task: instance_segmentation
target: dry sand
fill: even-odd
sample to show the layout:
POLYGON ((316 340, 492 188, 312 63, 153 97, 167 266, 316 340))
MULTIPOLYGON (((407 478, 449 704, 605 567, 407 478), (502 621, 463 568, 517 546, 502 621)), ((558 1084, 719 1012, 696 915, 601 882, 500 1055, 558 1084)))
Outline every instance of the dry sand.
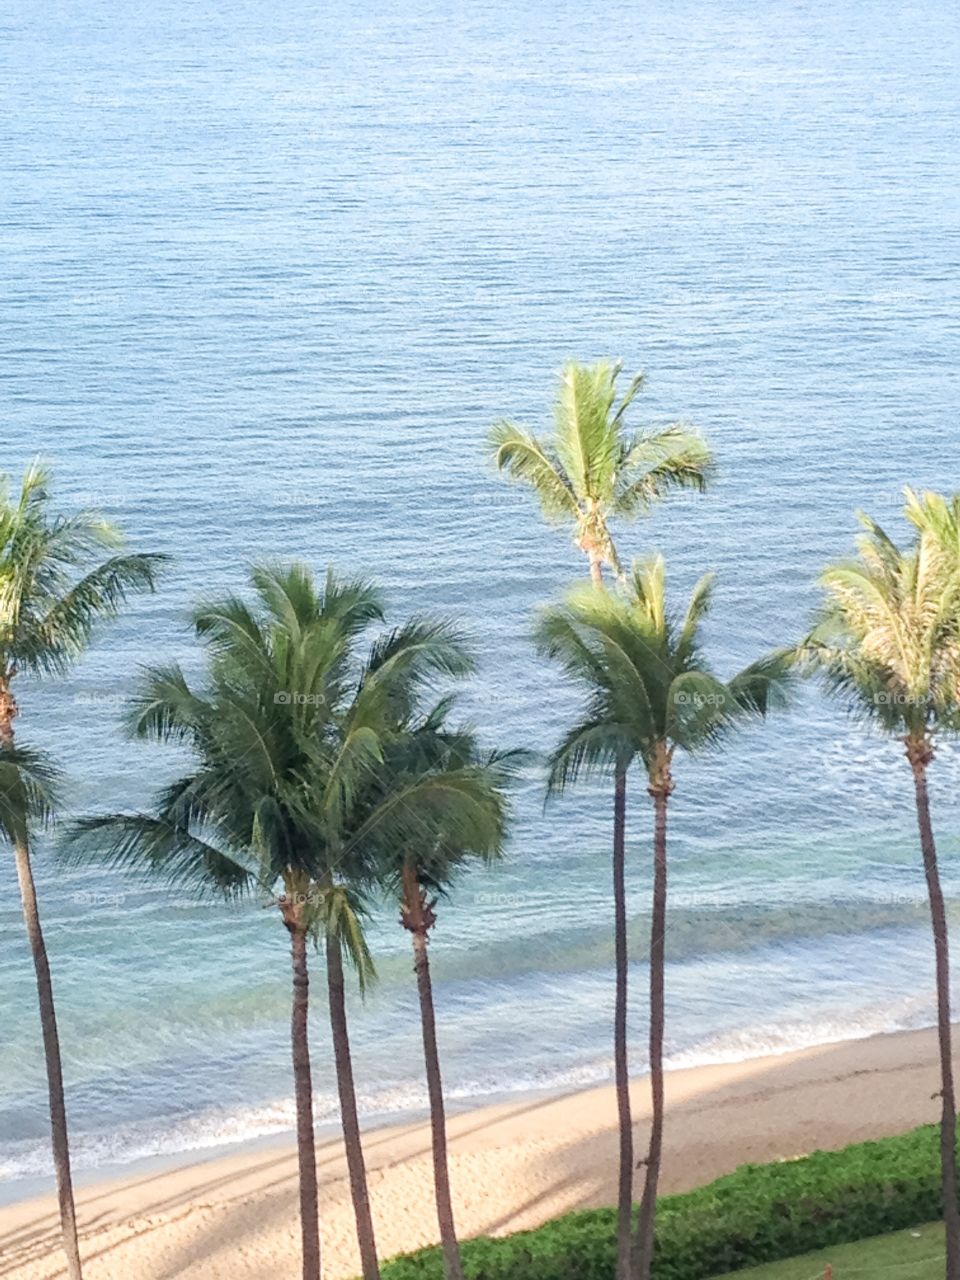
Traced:
MULTIPOLYGON (((748 1161, 767 1161, 899 1132, 938 1118, 935 1033, 923 1031, 876 1037, 735 1064, 671 1071, 667 1087, 668 1123, 662 1187, 666 1192, 699 1185, 748 1161)), ((82 1188, 77 1195, 86 1280, 297 1280, 298 1232, 295 1155, 290 1147, 262 1147, 82 1188)), ((461 1234, 504 1233, 530 1227, 567 1210, 613 1203, 616 1171, 615 1100, 610 1086, 559 1097, 524 1099, 461 1114, 450 1119, 452 1177, 461 1234)), ((365 1144, 379 1248, 384 1257, 436 1239, 427 1126, 418 1123, 367 1132, 365 1144)), ((14 1280, 46 1280, 64 1275, 57 1248, 55 1201, 48 1196, 0 1208, 0 1276, 14 1280)), ((318 1149, 326 1278, 339 1280, 356 1275, 357 1259, 340 1143, 325 1140, 318 1149)), ((649 1090, 641 1079, 634 1086, 639 1151, 645 1139, 649 1090)))

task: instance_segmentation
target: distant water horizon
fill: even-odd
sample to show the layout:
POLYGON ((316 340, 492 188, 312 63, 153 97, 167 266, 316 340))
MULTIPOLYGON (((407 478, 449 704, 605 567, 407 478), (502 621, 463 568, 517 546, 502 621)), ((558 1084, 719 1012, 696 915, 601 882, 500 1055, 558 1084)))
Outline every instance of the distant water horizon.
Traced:
MULTIPOLYGON (((123 12, 101 0, 45 12, 16 0, 0 20, 0 66, 11 106, 1 123, 0 469, 15 479, 37 452, 52 462, 63 509, 94 504, 123 525, 132 546, 173 556, 158 595, 134 603, 67 681, 20 685, 20 739, 53 752, 68 773, 71 811, 141 805, 176 757, 121 740, 119 711, 141 664, 176 658, 198 670, 185 612, 198 596, 243 587, 250 560, 289 559, 371 575, 385 588, 391 621, 424 609, 461 619, 482 654, 463 706, 490 744, 549 750, 576 698, 533 654, 533 612, 584 570, 566 532, 545 528, 527 494, 496 479, 485 454, 485 431, 503 415, 542 429, 563 359, 614 356, 649 374, 633 423, 694 422, 712 442, 721 470, 711 494, 676 498, 620 536, 626 554, 663 550, 677 594, 712 567, 719 577, 708 639, 720 673, 803 633, 817 600, 816 573, 851 547, 857 507, 898 531, 902 486, 960 488, 960 107, 954 94, 960 27, 934 0, 818 9, 792 3, 515 6, 484 0, 460 14, 436 0, 401 0, 388 15, 358 14, 343 3, 221 6, 174 0, 123 12)), ((934 1022, 933 961, 908 770, 897 745, 871 736, 806 688, 791 710, 734 738, 721 754, 679 763, 672 807, 668 1054, 674 1066, 729 1060, 934 1022)), ((79 1171, 284 1132, 292 1127, 286 936, 271 911, 196 903, 104 870, 61 870, 41 844, 35 866, 58 1004, 74 1158, 79 1171)), ((600 788, 543 808, 541 776, 531 767, 519 794, 516 828, 504 867, 468 877, 441 913, 432 947, 445 1081, 454 1105, 611 1078, 612 967, 609 800, 600 788)), ((11 857, 0 857, 0 1172, 6 1198, 50 1173, 45 1088, 33 979, 11 857)), ((350 1010, 362 1111, 386 1121, 425 1104, 409 940, 385 907, 371 927, 381 982, 350 1010)), ((644 1071, 650 813, 638 778, 629 814, 633 1064, 644 1071)), ((960 923, 960 749, 947 744, 931 770, 934 813, 951 919, 960 923)), ((315 959, 311 1023, 318 1123, 337 1120, 320 957, 315 959)))

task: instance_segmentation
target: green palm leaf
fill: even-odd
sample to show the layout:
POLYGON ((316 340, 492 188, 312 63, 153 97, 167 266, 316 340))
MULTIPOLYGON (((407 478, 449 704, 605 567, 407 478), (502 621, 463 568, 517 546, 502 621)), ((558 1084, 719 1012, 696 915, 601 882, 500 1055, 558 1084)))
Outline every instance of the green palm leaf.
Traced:
POLYGON ((154 590, 158 571, 166 558, 159 555, 112 555, 97 563, 100 553, 115 549, 122 543, 118 530, 92 512, 65 516, 52 512, 49 471, 37 462, 26 472, 17 499, 11 499, 6 477, 0 487, 0 673, 62 674, 85 649, 97 624, 115 617, 132 592, 154 590))
POLYGON ((500 422, 489 433, 495 466, 516 481, 526 484, 534 490, 545 516, 551 520, 576 519, 579 514, 577 496, 572 484, 557 457, 550 448, 522 429, 508 422, 500 422))
POLYGON ((615 514, 628 518, 646 513, 653 504, 665 498, 672 490, 685 489, 703 492, 714 475, 714 462, 710 449, 698 434, 678 423, 656 433, 640 433, 622 442, 618 461, 613 508, 615 514))
POLYGON ((229 898, 242 897, 258 885, 256 866, 244 863, 242 851, 230 852, 193 831, 148 814, 113 813, 79 818, 65 833, 60 845, 62 861, 67 865, 87 865, 93 863, 115 870, 132 872, 158 879, 171 889, 191 892, 198 898, 220 895, 229 898))
POLYGON ((35 827, 45 827, 52 824, 57 810, 61 779, 60 772, 44 754, 21 746, 0 746, 0 831, 11 846, 26 842, 35 827))
POLYGON ((612 495, 620 446, 619 428, 622 415, 613 413, 616 397, 616 381, 623 365, 601 361, 592 366, 584 366, 571 361, 562 368, 554 411, 554 448, 573 489, 579 496, 608 502, 612 495))
POLYGON ((366 994, 377 978, 376 966, 363 929, 363 921, 369 910, 369 904, 360 887, 336 884, 315 887, 311 894, 310 927, 318 941, 328 936, 333 939, 345 960, 355 972, 361 994, 366 994))

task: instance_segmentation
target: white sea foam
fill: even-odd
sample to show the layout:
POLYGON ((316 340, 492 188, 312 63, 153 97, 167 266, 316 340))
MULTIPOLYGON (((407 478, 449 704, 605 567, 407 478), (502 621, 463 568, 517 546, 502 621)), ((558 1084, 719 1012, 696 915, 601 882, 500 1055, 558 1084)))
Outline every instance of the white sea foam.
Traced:
MULTIPOLYGON (((292 1133, 295 1121, 293 1099, 280 1099, 254 1107, 214 1108, 168 1123, 146 1122, 117 1127, 98 1133, 75 1132, 72 1145, 74 1163, 78 1171, 209 1150, 233 1144, 292 1133)), ((805 1048, 931 1025, 931 1010, 927 1001, 907 998, 895 1006, 878 1005, 842 1016, 744 1029, 716 1035, 668 1055, 667 1066, 672 1069, 738 1062, 766 1055, 778 1055, 805 1048)), ((610 1081, 613 1071, 612 1058, 599 1057, 557 1070, 545 1066, 511 1078, 479 1077, 454 1084, 447 1092, 449 1103, 460 1109, 519 1094, 571 1091, 610 1081)), ((426 1089, 412 1084, 396 1085, 359 1096, 361 1112, 367 1122, 384 1122, 426 1114, 426 1089)), ((31 1140, 0 1147, 0 1181, 44 1177, 51 1173, 48 1143, 31 1140)), ((338 1123, 339 1106, 331 1095, 317 1093, 314 1100, 316 1123, 321 1127, 338 1123)))

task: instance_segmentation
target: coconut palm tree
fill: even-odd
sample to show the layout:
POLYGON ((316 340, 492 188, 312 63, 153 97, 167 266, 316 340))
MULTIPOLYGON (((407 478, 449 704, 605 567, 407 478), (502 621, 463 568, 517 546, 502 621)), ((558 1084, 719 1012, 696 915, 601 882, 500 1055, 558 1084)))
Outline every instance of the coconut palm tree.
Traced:
POLYGON ((601 584, 605 565, 619 578, 623 572, 611 529, 611 520, 635 518, 676 488, 704 489, 713 468, 712 454, 703 439, 678 423, 653 433, 627 431, 625 414, 645 382, 642 373, 633 378, 618 403, 617 382, 623 364, 602 361, 586 366, 571 360, 562 368, 554 410, 553 437, 542 439, 507 420, 496 424, 489 435, 496 467, 533 490, 548 521, 572 525, 575 543, 588 558, 592 582, 601 584))
POLYGON ((447 1157, 445 1111, 428 948, 439 899, 448 895, 461 874, 474 862, 491 862, 502 853, 508 818, 506 794, 525 756, 517 752, 483 754, 472 731, 447 724, 452 702, 447 698, 393 743, 386 753, 382 784, 386 790, 410 791, 418 795, 417 804, 406 809, 409 820, 401 837, 381 845, 378 870, 382 884, 399 900, 401 925, 411 933, 431 1119, 434 1178, 438 1220, 446 1280, 463 1280, 464 1275, 455 1224, 447 1157))
MULTIPOLYGON (((452 627, 416 618, 406 626, 381 638, 374 646, 360 684, 361 695, 369 704, 369 714, 376 717, 383 754, 357 785, 334 836, 328 830, 320 844, 326 852, 326 870, 317 886, 320 893, 336 902, 337 894, 348 890, 365 908, 367 895, 382 878, 384 851, 405 847, 410 829, 422 834, 443 819, 449 824, 452 789, 441 789, 428 774, 418 776, 396 767, 398 748, 406 754, 411 716, 438 669, 448 677, 461 677, 473 670, 473 660, 463 639, 452 627), (421 651, 435 656, 425 663, 421 651), (442 653, 439 667, 434 659, 442 653)), ((328 929, 326 946, 330 1010, 342 1116, 349 1161, 351 1146, 356 1154, 350 1173, 355 1202, 367 1196, 348 1030, 343 967, 339 948, 333 945, 334 932, 328 929)), ((374 971, 362 936, 357 929, 351 957, 363 991, 374 971)), ((354 909, 353 920, 358 920, 363 912, 354 909)))
MULTIPOLYGON (((361 702, 349 695, 357 677, 354 647, 362 629, 383 615, 378 594, 361 582, 341 584, 330 574, 322 594, 317 592, 308 573, 296 567, 290 571, 254 570, 253 577, 263 616, 254 618, 240 601, 229 600, 201 607, 196 616, 197 629, 221 660, 244 669, 252 659, 252 682, 255 688, 268 670, 269 687, 259 695, 269 716, 286 715, 279 708, 294 709, 282 726, 290 787, 284 800, 304 848, 301 878, 292 892, 302 905, 302 917, 292 934, 296 947, 304 952, 310 935, 323 949, 327 964, 328 1003, 346 1157, 364 1280, 378 1280, 379 1265, 362 1148, 346 1013, 344 959, 355 965, 363 990, 376 975, 363 933, 364 898, 351 883, 342 834, 354 791, 365 786, 365 773, 379 751, 379 736, 387 725, 368 696, 361 702), (262 661, 273 645, 274 661, 262 661), (332 874, 340 861, 340 875, 332 874)), ((299 1057, 298 1129, 301 1158, 301 1219, 308 1224, 311 1249, 317 1237, 317 1201, 309 1061, 305 990, 294 1042, 295 1063, 299 1057), (310 1194, 303 1203, 304 1185, 310 1194)), ((302 962, 306 985, 306 957, 302 962)))
POLYGON ((633 1148, 630 1127, 625 992, 619 983, 615 1030, 616 1083, 620 1121, 620 1178, 618 1200, 618 1280, 649 1280, 653 1258, 655 1210, 663 1137, 663 1077, 665 942, 667 893, 667 809, 674 788, 673 761, 677 751, 694 753, 715 745, 741 717, 762 714, 785 687, 788 660, 779 654, 760 660, 726 683, 715 677, 701 650, 701 625, 710 604, 712 576, 703 577, 694 589, 684 614, 676 618, 667 608, 664 561, 658 558, 634 567, 624 595, 592 587, 574 589, 563 606, 550 608, 541 616, 536 633, 541 653, 556 660, 585 693, 584 714, 568 731, 551 758, 549 793, 560 793, 584 776, 611 776, 614 784, 614 867, 617 963, 626 968, 626 905, 624 877, 627 782, 632 764, 639 763, 654 808, 653 887, 649 958, 650 990, 649 1057, 652 1098, 651 1132, 635 1242, 632 1227, 633 1148))
MULTIPOLYGON (((13 685, 18 674, 46 677, 64 674, 82 654, 98 624, 117 616, 130 592, 152 588, 161 556, 104 554, 117 551, 122 541, 117 530, 92 512, 62 515, 52 509, 49 472, 36 462, 25 473, 18 496, 11 495, 6 477, 0 477, 0 745, 10 761, 15 759, 15 721, 20 712, 13 685)), ((25 812, 12 841, 25 922, 35 970, 48 1086, 53 1157, 58 1190, 62 1238, 70 1280, 80 1280, 82 1272, 77 1237, 61 1059, 50 968, 41 925, 31 859, 29 812, 25 812)))
POLYGON ((83 820, 72 830, 67 851, 154 873, 177 885, 234 896, 258 889, 273 896, 290 937, 293 972, 292 1044, 297 1122, 304 1280, 320 1280, 320 1248, 310 1060, 307 1032, 308 988, 307 945, 311 936, 323 943, 334 974, 329 983, 338 1070, 349 1078, 339 1080, 347 1157, 365 1280, 375 1280, 378 1270, 344 1021, 339 1015, 344 954, 368 977, 370 965, 359 919, 362 900, 348 881, 374 829, 385 840, 401 800, 392 797, 356 823, 355 810, 381 757, 396 705, 407 705, 408 689, 460 671, 460 650, 450 627, 417 619, 379 639, 364 663, 357 656, 360 633, 383 615, 378 593, 361 581, 341 581, 331 573, 319 591, 306 568, 253 569, 256 609, 236 597, 198 609, 195 626, 210 655, 204 687, 192 689, 177 666, 149 672, 135 704, 131 724, 137 736, 180 742, 192 749, 195 768, 162 791, 150 813, 104 815, 83 820))
POLYGON ((918 530, 911 546, 902 551, 871 518, 860 515, 863 532, 858 539, 856 559, 831 566, 821 575, 825 598, 819 623, 799 651, 808 668, 821 674, 830 690, 857 716, 902 742, 913 779, 920 845, 929 901, 935 954, 941 1082, 940 1148, 946 1242, 946 1277, 960 1280, 960 1209, 956 1151, 956 1103, 952 1058, 948 931, 929 801, 927 773, 936 756, 938 738, 960 729, 960 567, 957 556, 960 504, 930 494, 921 499, 908 492, 907 514, 918 530))

